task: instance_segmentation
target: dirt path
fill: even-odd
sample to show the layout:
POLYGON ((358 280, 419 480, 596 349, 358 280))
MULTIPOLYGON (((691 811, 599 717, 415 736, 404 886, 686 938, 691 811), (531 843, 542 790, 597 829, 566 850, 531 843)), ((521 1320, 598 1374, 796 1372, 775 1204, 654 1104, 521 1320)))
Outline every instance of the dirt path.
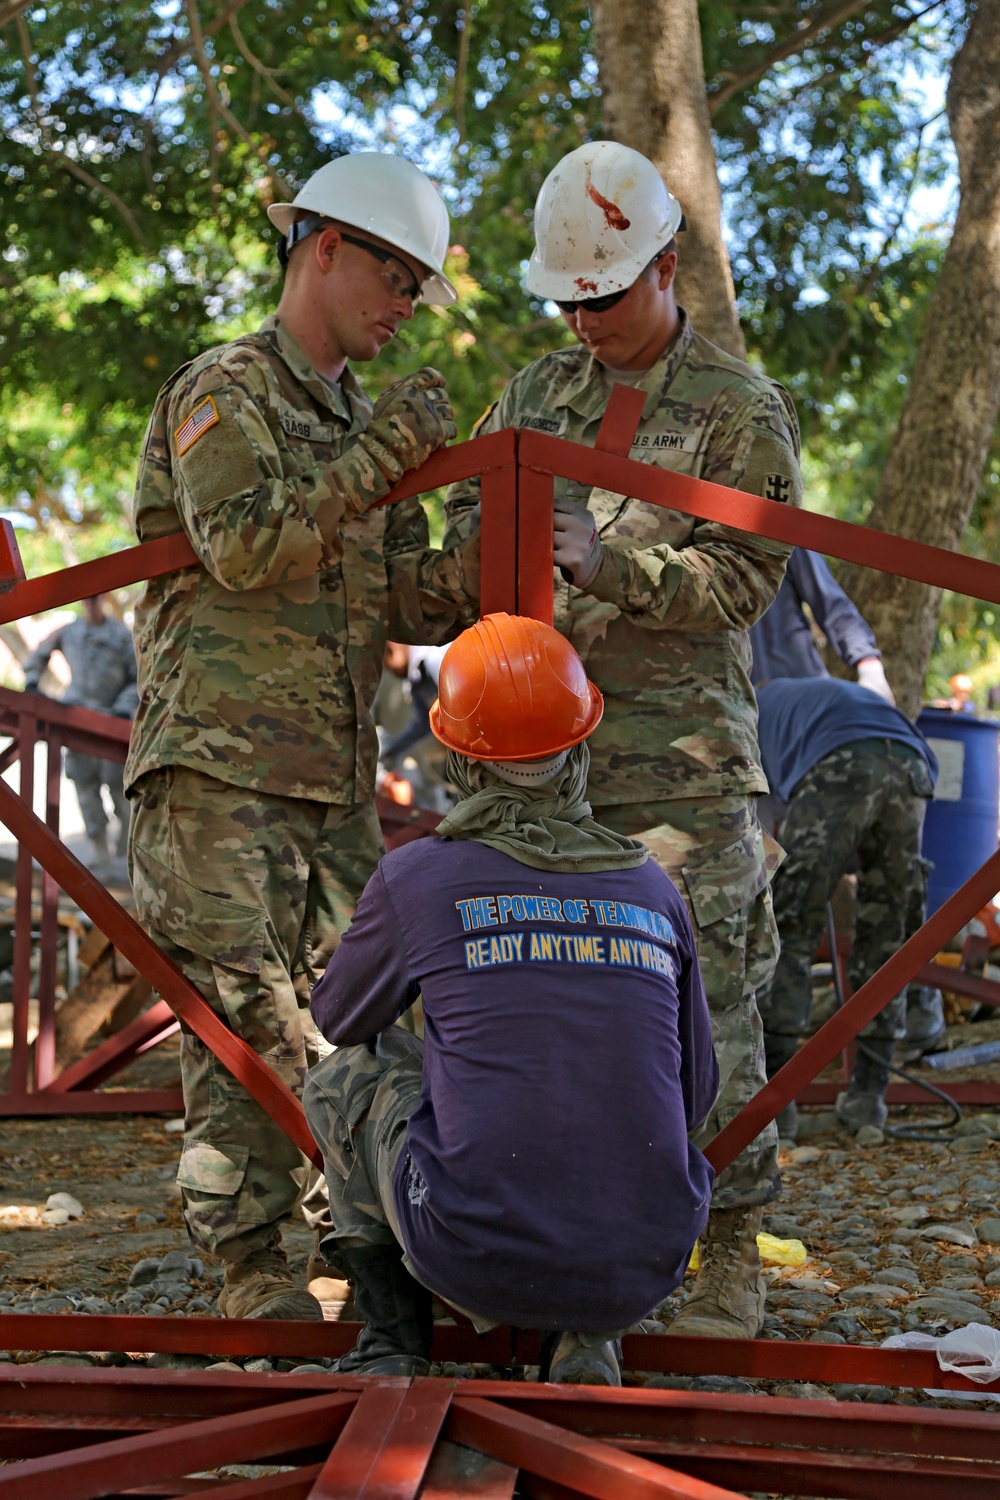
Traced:
MULTIPOLYGON (((784 1195, 769 1208, 764 1228, 781 1239, 801 1239, 809 1255, 801 1267, 771 1267, 765 1338, 878 1344, 891 1334, 918 1328, 935 1334, 974 1321, 998 1324, 1000 1310, 1000 1119, 984 1112, 967 1114, 958 1134, 942 1142, 900 1142, 860 1148, 840 1130, 830 1112, 804 1112, 803 1138, 795 1148, 782 1151, 784 1195)), ((56 1120, 4 1120, 0 1173, 0 1310, 212 1314, 221 1273, 201 1260, 186 1239, 174 1177, 181 1139, 176 1123, 157 1117, 90 1117, 56 1120), (69 1192, 83 1207, 82 1217, 52 1228, 38 1222, 46 1200, 56 1192, 69 1192)), ((119 1077, 120 1086, 167 1087, 177 1083, 176 1048, 169 1042, 119 1077)), ((827 1391, 772 1383, 748 1387, 795 1394, 853 1395, 855 1399, 927 1399, 877 1388, 827 1391)), ((303 1279, 312 1237, 300 1222, 287 1230, 286 1241, 295 1274, 303 1279)), ((690 1285, 690 1279, 663 1306, 659 1321, 665 1326, 690 1285)), ((13 1352, 0 1359, 33 1360, 40 1356, 13 1352)), ((690 1379, 659 1377, 659 1384, 691 1384, 690 1379)), ((1000 1066, 977 1076, 1000 1076, 1000 1066)))

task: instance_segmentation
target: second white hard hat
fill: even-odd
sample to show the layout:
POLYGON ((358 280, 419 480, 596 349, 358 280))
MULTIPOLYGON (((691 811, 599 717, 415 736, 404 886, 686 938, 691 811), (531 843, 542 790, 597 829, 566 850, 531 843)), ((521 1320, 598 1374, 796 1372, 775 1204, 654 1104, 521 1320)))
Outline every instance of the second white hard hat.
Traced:
POLYGON ((449 240, 448 212, 438 190, 419 168, 402 157, 380 152, 357 152, 330 161, 313 174, 290 204, 272 204, 268 209, 269 220, 285 235, 295 218, 295 210, 307 210, 367 231, 418 260, 429 272, 422 285, 424 302, 443 306, 457 301, 457 292, 442 268, 449 240))
POLYGON ((536 245, 529 262, 526 286, 537 295, 559 301, 576 301, 629 288, 652 258, 671 241, 683 218, 681 206, 666 187, 656 166, 640 153, 616 142, 603 141, 585 144, 565 156, 545 179, 536 201, 534 219, 536 245))

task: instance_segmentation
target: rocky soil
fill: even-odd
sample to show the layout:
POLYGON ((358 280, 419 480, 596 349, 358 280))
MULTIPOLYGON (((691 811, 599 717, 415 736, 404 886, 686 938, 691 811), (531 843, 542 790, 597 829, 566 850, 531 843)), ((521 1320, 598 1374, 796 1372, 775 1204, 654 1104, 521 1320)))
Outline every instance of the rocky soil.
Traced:
MULTIPOLYGON (((809 1256, 800 1267, 771 1267, 765 1338, 878 1345, 891 1334, 916 1329, 936 1334, 974 1322, 1000 1325, 1000 1117, 968 1110, 958 1129, 939 1141, 886 1140, 862 1147, 844 1134, 830 1111, 804 1111, 799 1143, 782 1151, 784 1195, 770 1208, 763 1227, 778 1238, 802 1240, 809 1256)), ((199 1257, 186 1240, 174 1178, 182 1122, 155 1117, 93 1117, 3 1121, 0 1167, 0 1311, 212 1315, 222 1273, 199 1257)), ((651 1384, 926 1403, 926 1394, 875 1387, 825 1387, 727 1379, 654 1376, 651 1384)), ((176 1050, 167 1042, 115 1081, 121 1087, 166 1087, 177 1083, 176 1050)), ((300 1223, 285 1234, 293 1269, 303 1279, 312 1237, 300 1223)), ((96 1362, 101 1356, 7 1352, 0 1361, 96 1362)), ((649 1325, 650 1332, 666 1326, 691 1284, 690 1276, 649 1325)), ((306 1362, 248 1360, 252 1369, 302 1367, 306 1362)), ((447 1374, 496 1374, 489 1366, 448 1367, 447 1374)), ((893 1111, 892 1120, 927 1120, 933 1111, 893 1111)), ((213 1358, 183 1358, 183 1364, 211 1365, 213 1358)), ((974 1075, 1000 1079, 1000 1066, 974 1075)), ((650 1377, 634 1371, 629 1383, 647 1383, 650 1377)), ((172 1362, 168 1356, 152 1356, 155 1366, 172 1362)), ((333 1317, 341 1310, 334 1300, 326 1310, 333 1317)))

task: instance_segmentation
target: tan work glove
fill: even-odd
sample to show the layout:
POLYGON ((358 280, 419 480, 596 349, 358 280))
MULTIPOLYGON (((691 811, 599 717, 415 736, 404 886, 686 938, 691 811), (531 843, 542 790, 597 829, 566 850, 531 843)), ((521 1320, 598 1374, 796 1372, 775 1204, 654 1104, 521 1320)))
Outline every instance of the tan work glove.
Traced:
POLYGON ((442 375, 431 367, 424 367, 414 374, 394 383, 379 396, 367 429, 355 439, 368 453, 390 484, 397 484, 405 472, 419 467, 434 451, 458 435, 453 412, 442 375))

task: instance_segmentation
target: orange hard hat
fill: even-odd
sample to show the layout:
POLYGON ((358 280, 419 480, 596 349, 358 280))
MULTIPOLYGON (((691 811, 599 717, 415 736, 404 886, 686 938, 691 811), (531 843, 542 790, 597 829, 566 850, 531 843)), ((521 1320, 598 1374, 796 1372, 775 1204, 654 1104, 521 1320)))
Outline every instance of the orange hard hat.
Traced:
POLYGON ((966 674, 959 673, 952 676, 949 685, 953 693, 964 692, 971 693, 973 689, 972 679, 966 674))
POLYGON ((436 738, 450 749, 474 759, 507 762, 536 760, 552 756, 588 738, 603 716, 603 697, 587 677, 582 661, 567 640, 553 628, 531 618, 498 613, 487 616, 461 634, 449 648, 441 662, 438 698, 430 710, 430 727, 436 738))

